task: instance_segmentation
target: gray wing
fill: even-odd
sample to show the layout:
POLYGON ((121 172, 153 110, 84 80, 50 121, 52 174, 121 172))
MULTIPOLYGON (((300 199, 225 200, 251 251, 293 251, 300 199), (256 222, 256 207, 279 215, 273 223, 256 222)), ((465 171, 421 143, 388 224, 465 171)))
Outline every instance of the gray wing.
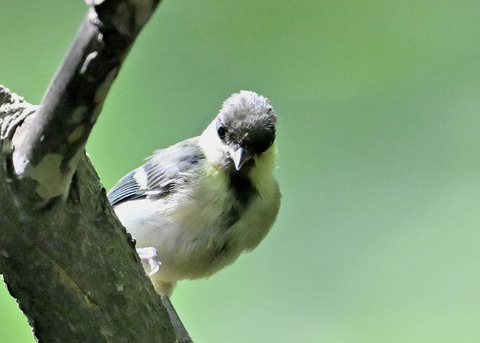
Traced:
POLYGON ((195 170, 205 158, 205 157, 198 145, 198 136, 176 144, 166 149, 158 151, 153 155, 147 163, 131 172, 122 178, 107 195, 112 207, 126 201, 148 198, 159 198, 164 197, 175 192, 180 188, 191 182, 195 174, 195 170))

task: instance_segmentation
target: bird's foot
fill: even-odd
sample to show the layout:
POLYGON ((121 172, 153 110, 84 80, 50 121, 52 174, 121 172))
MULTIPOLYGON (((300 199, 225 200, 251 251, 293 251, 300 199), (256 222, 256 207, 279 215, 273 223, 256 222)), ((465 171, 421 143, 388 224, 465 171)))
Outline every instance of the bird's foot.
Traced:
POLYGON ((156 249, 152 247, 148 247, 144 248, 137 248, 136 250, 142 262, 143 263, 148 264, 150 268, 150 272, 146 274, 150 277, 159 271, 159 270, 161 266, 161 262, 157 260, 158 256, 158 254, 157 249, 156 249))

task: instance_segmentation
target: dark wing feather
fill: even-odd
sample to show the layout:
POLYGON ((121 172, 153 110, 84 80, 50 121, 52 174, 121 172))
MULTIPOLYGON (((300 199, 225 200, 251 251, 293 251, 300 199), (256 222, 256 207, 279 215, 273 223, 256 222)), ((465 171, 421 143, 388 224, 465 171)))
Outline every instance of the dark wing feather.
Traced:
POLYGON ((205 158, 201 150, 198 146, 198 136, 181 142, 166 149, 162 150, 156 152, 147 163, 123 177, 108 194, 109 201, 114 206, 126 201, 148 198, 160 198, 171 194, 181 187, 190 182, 193 175, 192 170, 198 167, 200 161, 205 158))
POLYGON ((121 202, 128 200, 133 200, 142 198, 146 197, 142 193, 138 184, 134 177, 136 170, 134 170, 122 178, 114 187, 108 194, 108 199, 111 205, 114 206, 121 202))

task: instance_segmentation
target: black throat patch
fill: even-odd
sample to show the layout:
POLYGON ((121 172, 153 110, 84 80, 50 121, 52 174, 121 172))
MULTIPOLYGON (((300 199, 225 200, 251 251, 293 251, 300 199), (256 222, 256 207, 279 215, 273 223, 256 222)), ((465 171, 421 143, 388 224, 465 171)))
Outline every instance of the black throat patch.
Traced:
POLYGON ((240 219, 240 218, 251 203, 253 199, 257 196, 257 191, 251 181, 249 177, 246 173, 235 172, 230 174, 230 188, 233 194, 234 199, 232 206, 226 211, 225 216, 226 218, 223 227, 227 230, 240 219))

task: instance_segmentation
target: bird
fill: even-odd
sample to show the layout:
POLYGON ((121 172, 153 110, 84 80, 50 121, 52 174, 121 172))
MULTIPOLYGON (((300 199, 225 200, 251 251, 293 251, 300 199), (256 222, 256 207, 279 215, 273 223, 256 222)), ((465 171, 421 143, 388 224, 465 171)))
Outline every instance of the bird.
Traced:
POLYGON ((186 279, 195 279, 208 277, 234 262, 242 253, 253 250, 265 237, 276 220, 280 208, 281 196, 279 186, 274 174, 277 150, 275 142, 277 118, 269 99, 252 91, 242 90, 226 99, 217 115, 200 136, 184 140, 167 148, 156 151, 145 163, 122 178, 108 193, 108 199, 120 221, 136 241, 136 249, 155 288, 167 308, 176 328, 187 342, 191 341, 169 299, 177 282, 186 279))

